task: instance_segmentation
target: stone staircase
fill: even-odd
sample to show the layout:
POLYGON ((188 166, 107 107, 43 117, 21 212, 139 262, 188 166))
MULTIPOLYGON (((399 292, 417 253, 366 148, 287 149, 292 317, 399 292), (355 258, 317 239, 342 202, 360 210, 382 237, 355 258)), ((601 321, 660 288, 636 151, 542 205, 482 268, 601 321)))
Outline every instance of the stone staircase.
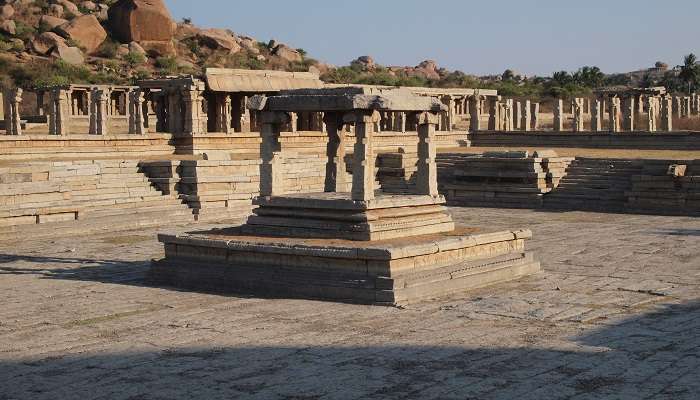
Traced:
POLYGON ((633 176, 641 174, 643 163, 637 160, 576 158, 569 166, 566 171, 566 175, 561 181, 557 189, 544 196, 544 207, 552 209, 620 212, 625 211, 627 200, 627 192, 631 189, 633 176))
POLYGON ((40 162, 15 163, 0 167, 0 240, 6 240, 53 236, 63 234, 104 232, 192 222, 193 212, 174 194, 166 194, 156 189, 139 168, 138 161, 97 160, 91 161, 40 162))

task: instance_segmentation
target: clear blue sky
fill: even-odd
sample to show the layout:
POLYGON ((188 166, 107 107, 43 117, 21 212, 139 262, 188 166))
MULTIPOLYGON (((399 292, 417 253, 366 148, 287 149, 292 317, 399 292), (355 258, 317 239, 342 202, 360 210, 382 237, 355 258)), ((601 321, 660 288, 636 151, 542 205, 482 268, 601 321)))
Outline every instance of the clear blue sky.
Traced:
POLYGON ((630 71, 650 66, 659 59, 673 65, 681 64, 682 56, 690 52, 700 53, 700 0, 484 0, 480 1, 452 0, 190 0, 165 0, 175 18, 191 17, 197 26, 224 28, 265 41, 273 38, 297 48, 304 48, 312 57, 336 65, 345 65, 358 56, 371 55, 382 65, 415 65, 426 59, 435 59, 440 66, 479 75, 500 73, 509 67, 526 74, 548 75, 557 70, 575 70, 584 65, 598 66, 606 73, 630 71))

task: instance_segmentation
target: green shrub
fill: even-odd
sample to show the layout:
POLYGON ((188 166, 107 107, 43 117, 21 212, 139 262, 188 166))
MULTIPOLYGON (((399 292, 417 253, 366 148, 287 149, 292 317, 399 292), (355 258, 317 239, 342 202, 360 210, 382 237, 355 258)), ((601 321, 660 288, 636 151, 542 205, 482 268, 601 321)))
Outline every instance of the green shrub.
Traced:
POLYGON ((135 66, 144 64, 147 60, 145 55, 139 52, 130 51, 129 53, 124 56, 124 61, 126 61, 130 66, 135 67, 135 66))
POLYGON ((97 55, 104 58, 116 58, 121 44, 111 39, 107 39, 100 45, 96 52, 97 55))
POLYGON ((159 69, 164 73, 169 74, 174 74, 178 73, 179 69, 177 59, 174 57, 160 57, 156 59, 155 66, 159 69))

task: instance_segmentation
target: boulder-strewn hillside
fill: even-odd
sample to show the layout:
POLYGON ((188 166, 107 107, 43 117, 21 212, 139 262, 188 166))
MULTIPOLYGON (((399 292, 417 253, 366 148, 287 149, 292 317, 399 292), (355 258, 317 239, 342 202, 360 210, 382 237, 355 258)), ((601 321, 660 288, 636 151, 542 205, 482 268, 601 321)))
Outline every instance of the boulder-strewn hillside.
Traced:
POLYGON ((218 67, 315 72, 328 81, 341 83, 361 82, 364 75, 370 76, 368 83, 388 83, 421 85, 448 77, 449 73, 431 61, 426 61, 414 68, 396 67, 385 68, 378 65, 369 57, 361 57, 348 67, 336 68, 309 58, 305 51, 274 40, 264 42, 224 29, 201 29, 187 20, 176 23, 162 0, 0 0, 0 75, 4 86, 42 87, 71 82, 98 83, 125 83, 142 78, 183 73, 197 73, 208 67, 218 67), (397 82, 387 82, 387 76, 397 82))
POLYGON ((186 21, 176 23, 162 0, 95 0, 91 1, 51 0, 0 0, 0 73, 5 85, 44 86, 69 82, 125 82, 150 76, 195 73, 207 67, 220 67, 298 71, 314 71, 319 74, 328 71, 327 66, 307 57, 306 52, 275 41, 263 43, 253 38, 236 34, 225 29, 201 29, 186 21))

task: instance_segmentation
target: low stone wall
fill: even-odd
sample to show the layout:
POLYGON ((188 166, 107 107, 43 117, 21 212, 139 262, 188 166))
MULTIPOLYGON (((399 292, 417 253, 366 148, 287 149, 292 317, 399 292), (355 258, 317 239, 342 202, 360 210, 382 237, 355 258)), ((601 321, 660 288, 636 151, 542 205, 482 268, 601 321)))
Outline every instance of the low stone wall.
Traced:
POLYGON ((164 194, 153 187, 146 176, 139 171, 136 161, 102 160, 97 161, 88 160, 84 161, 64 161, 19 163, 0 168, 0 240, 38 235, 47 236, 63 230, 85 232, 123 228, 137 228, 143 226, 192 221, 192 213, 177 197, 164 194))
POLYGON ((170 134, 149 134, 147 135, 116 135, 112 136, 84 135, 53 136, 45 135, 0 136, 0 160, 4 161, 23 160, 80 159, 101 159, 108 158, 139 159, 173 155, 175 151, 170 134))
POLYGON ((495 152, 482 154, 440 154, 438 160, 440 189, 450 204, 465 206, 494 206, 518 208, 542 208, 544 196, 556 188, 564 175, 566 169, 573 159, 556 156, 553 152, 543 152, 531 155, 527 152, 495 152))
POLYGON ((635 211, 659 214, 700 214, 700 160, 684 161, 662 160, 646 160, 644 164, 641 174, 632 178, 632 187, 626 194, 628 201, 628 208, 635 211))
POLYGON ((684 150, 700 150, 700 132, 663 132, 651 133, 647 132, 601 133, 584 132, 580 133, 562 132, 479 132, 469 134, 469 141, 473 147, 502 147, 506 148, 519 147, 572 148, 596 148, 629 149, 684 150))

